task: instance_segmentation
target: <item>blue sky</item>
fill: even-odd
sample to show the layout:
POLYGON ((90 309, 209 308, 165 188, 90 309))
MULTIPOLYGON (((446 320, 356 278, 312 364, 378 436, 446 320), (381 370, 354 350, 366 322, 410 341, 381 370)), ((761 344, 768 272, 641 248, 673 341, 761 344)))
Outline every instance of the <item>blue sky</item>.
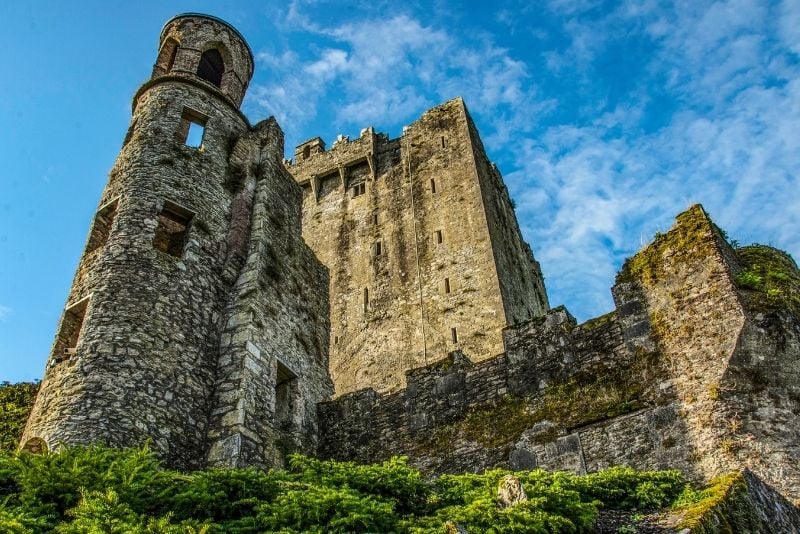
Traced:
POLYGON ((161 26, 172 15, 187 11, 205 12, 228 20, 247 38, 257 58, 256 72, 243 107, 252 123, 274 113, 286 133, 287 156, 300 141, 319 134, 330 143, 340 133, 355 136, 368 124, 395 137, 427 108, 461 94, 478 125, 491 159, 497 162, 516 201, 521 226, 543 268, 552 305, 564 303, 581 321, 613 309, 609 288, 622 261, 671 225, 674 215, 699 201, 734 240, 770 244, 800 256, 800 1, 630 1, 555 0, 534 2, 258 1, 141 1, 133 2, 3 2, 0 6, 4 59, 0 91, 0 382, 40 378, 57 322, 102 189, 130 119, 130 98, 148 76, 155 58, 161 26))

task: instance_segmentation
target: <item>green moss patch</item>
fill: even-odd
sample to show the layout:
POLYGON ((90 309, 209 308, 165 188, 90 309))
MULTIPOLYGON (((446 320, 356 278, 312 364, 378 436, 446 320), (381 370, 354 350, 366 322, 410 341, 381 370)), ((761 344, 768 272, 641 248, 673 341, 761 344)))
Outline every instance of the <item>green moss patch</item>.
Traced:
POLYGON ((707 534, 749 532, 763 532, 761 523, 749 497, 747 483, 742 472, 733 472, 718 477, 712 480, 706 488, 698 491, 687 488, 684 493, 674 504, 674 513, 681 517, 677 525, 677 529, 688 529, 694 534, 707 534))
POLYGON ((758 311, 769 312, 781 309, 788 310, 796 314, 800 314, 800 271, 792 257, 786 252, 768 246, 755 244, 735 250, 743 269, 735 278, 737 286, 743 290, 751 307, 758 311))
POLYGON ((631 258, 626 260, 616 279, 616 284, 638 280, 649 287, 664 278, 667 274, 665 267, 667 263, 666 259, 669 255, 671 262, 687 261, 688 259, 707 256, 716 246, 713 237, 717 231, 701 206, 696 204, 676 217, 676 225, 666 233, 657 233, 653 242, 631 258))

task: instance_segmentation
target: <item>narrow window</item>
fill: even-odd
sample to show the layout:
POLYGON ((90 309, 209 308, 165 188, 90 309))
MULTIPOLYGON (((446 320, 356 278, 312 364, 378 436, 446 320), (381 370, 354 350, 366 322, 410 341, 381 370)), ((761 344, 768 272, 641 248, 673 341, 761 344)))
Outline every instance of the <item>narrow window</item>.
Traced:
POLYGON ((188 227, 193 215, 190 211, 176 204, 169 201, 165 201, 162 211, 159 213, 158 222, 153 243, 154 247, 158 250, 176 257, 182 258, 184 249, 188 232, 188 227))
POLYGON ((171 72, 172 68, 173 68, 178 48, 178 44, 174 40, 170 40, 169 45, 171 46, 168 50, 168 56, 167 63, 165 67, 165 72, 167 73, 171 72))
POLYGON ((277 429, 286 431, 291 430, 293 423, 293 418, 297 385, 297 375, 279 361, 277 363, 277 370, 275 392, 275 423, 277 429))
POLYGON ((303 159, 307 159, 310 157, 310 153, 311 147, 309 146, 305 146, 302 151, 303 159))
POLYGON ((368 288, 364 288, 363 295, 363 310, 365 313, 368 312, 369 308, 369 292, 368 288))
POLYGON ((431 189, 431 193, 434 194, 437 192, 436 189, 436 184, 434 179, 431 179, 430 182, 431 189))
POLYGON ((115 218, 119 199, 115 199, 100 208, 97 213, 94 220, 91 231, 87 247, 87 252, 92 252, 105 246, 109 236, 113 222, 115 218))
POLYGON ((197 75, 201 78, 209 82, 218 87, 221 87, 222 78, 224 71, 224 63, 220 52, 215 47, 203 52, 198 65, 197 75))
POLYGON ((377 225, 379 220, 378 218, 378 214, 377 213, 373 213, 372 218, 372 223, 373 225, 377 225))
POLYGON ((176 133, 176 138, 187 146, 195 148, 201 147, 203 142, 205 128, 208 117, 188 107, 184 107, 178 129, 176 133))
POLYGON ((458 335, 456 327, 452 327, 451 330, 451 337, 452 341, 454 344, 458 343, 458 335))
POLYGON ((72 304, 67 307, 63 316, 55 348, 55 361, 56 363, 64 360, 75 354, 80 337, 90 296, 88 296, 72 304))
POLYGON ((443 235, 442 230, 436 230, 435 233, 436 242, 437 244, 441 244, 443 241, 443 235))
POLYGON ((442 136, 441 139, 441 147, 444 148, 446 147, 446 141, 444 136, 442 136))
POLYGON ((451 291, 449 278, 445 278, 444 281, 444 292, 448 295, 451 291))
POLYGON ((382 254, 382 242, 380 241, 376 241, 373 246, 373 250, 374 256, 381 256, 382 254))
POLYGON ((334 336, 334 345, 338 345, 339 341, 339 337, 338 336, 334 336))

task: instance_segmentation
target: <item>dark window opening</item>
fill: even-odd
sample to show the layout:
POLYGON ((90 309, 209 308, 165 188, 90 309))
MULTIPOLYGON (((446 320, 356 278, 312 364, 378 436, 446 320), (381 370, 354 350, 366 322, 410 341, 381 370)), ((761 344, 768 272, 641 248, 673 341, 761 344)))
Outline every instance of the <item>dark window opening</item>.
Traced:
POLYGON ((205 127, 207 123, 208 117, 190 108, 185 107, 182 112, 181 119, 176 135, 177 139, 188 147, 198 148, 202 146, 204 137, 205 127))
POLYGON ((296 401, 297 383, 297 375, 279 361, 277 361, 277 368, 275 394, 275 426, 280 430, 289 431, 292 427, 296 401))
POLYGON ((339 341, 339 337, 338 336, 334 336, 334 345, 338 345, 339 341))
POLYGON ((454 344, 458 343, 458 335, 456 327, 452 327, 451 330, 451 337, 452 341, 454 344))
POLYGON ((46 443, 43 439, 39 438, 30 438, 25 444, 22 448, 22 450, 32 454, 43 454, 49 451, 46 443))
POLYGON ((446 147, 446 141, 444 136, 442 136, 441 139, 441 147, 444 148, 446 147))
POLYGON ((430 182, 431 189, 431 193, 435 194, 437 192, 436 188, 436 184, 434 179, 431 179, 430 182))
POLYGON ((204 52, 201 56, 197 71, 197 75, 201 78, 209 82, 218 87, 221 87, 222 78, 224 71, 224 63, 221 54, 215 47, 204 52))
POLYGON ((363 182, 353 186, 351 190, 352 192, 352 198, 365 194, 366 190, 366 184, 363 182))
POLYGON ((373 225, 377 225, 379 221, 378 214, 376 213, 375 212, 372 216, 372 223, 373 225))
POLYGON ((191 212, 180 206, 169 201, 165 201, 164 206, 158 217, 158 224, 155 233, 153 244, 156 249, 163 252, 179 258, 183 256, 184 249, 187 238, 189 225, 193 215, 191 212))
POLYGON ((373 246, 373 250, 374 256, 381 256, 382 254, 382 242, 380 241, 376 241, 373 246))
POLYGON ((443 243, 443 235, 442 230, 437 230, 435 231, 436 243, 439 244, 443 243))
POLYGON ((444 291, 447 295, 448 294, 451 292, 450 282, 449 278, 445 278, 444 281, 444 291))
POLYGON ((310 157, 310 153, 311 147, 309 146, 305 146, 302 151, 303 159, 307 159, 310 157))
POLYGON ((369 292, 368 288, 364 288, 363 295, 363 310, 365 313, 368 312, 369 308, 369 292))
POLYGON ((87 308, 90 297, 86 297, 67 307, 63 316, 56 344, 54 357, 56 363, 67 359, 75 353, 80 338, 87 308))
POLYGON ((111 228, 116 215, 118 203, 118 198, 102 206, 96 215, 92 227, 87 247, 87 252, 92 252, 105 246, 110 234, 111 228))

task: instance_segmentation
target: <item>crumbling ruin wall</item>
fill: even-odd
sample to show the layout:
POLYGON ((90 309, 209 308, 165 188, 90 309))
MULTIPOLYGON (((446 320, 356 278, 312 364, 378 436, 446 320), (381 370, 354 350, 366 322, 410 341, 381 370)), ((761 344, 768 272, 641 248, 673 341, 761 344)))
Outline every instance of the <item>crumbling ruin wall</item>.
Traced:
POLYGON ((736 273, 742 269, 736 255, 699 205, 679 215, 675 226, 626 263, 613 290, 617 310, 578 326, 562 307, 505 331, 505 354, 473 365, 460 354, 407 374, 408 389, 383 398, 368 389, 321 405, 323 453, 334 458, 367 460, 397 454, 407 454, 414 464, 430 472, 479 471, 491 467, 566 469, 582 473, 618 464, 644 469, 678 468, 697 480, 707 480, 721 472, 748 467, 791 498, 798 499, 797 448, 798 321, 789 309, 755 310, 744 291, 735 285, 736 273))

